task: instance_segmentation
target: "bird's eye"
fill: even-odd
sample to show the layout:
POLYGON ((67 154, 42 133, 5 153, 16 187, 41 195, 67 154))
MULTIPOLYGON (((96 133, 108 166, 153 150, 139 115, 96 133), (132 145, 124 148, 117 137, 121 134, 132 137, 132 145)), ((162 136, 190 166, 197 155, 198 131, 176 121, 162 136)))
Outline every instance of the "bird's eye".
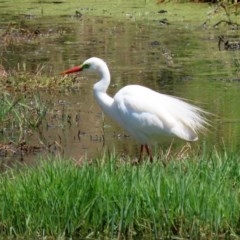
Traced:
POLYGON ((90 68, 90 64, 84 64, 83 67, 83 69, 87 69, 90 68))

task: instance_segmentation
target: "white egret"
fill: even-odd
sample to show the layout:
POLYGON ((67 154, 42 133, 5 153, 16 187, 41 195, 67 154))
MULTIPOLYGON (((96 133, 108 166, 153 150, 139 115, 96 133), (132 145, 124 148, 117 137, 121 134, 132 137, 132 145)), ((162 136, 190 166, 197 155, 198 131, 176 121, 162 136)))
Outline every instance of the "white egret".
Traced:
POLYGON ((107 65, 101 58, 93 57, 88 59, 80 65, 69 69, 63 72, 62 74, 68 74, 81 71, 93 71, 100 75, 100 80, 94 84, 93 91, 94 97, 104 113, 113 119, 140 143, 141 145, 139 161, 141 160, 144 147, 151 161, 154 160, 153 159, 148 146, 158 141, 161 134, 176 137, 188 141, 195 141, 199 139, 197 133, 205 129, 207 122, 202 109, 170 95, 162 94, 140 85, 129 85, 124 87, 117 92, 113 98, 106 93, 110 83, 110 73, 107 65))

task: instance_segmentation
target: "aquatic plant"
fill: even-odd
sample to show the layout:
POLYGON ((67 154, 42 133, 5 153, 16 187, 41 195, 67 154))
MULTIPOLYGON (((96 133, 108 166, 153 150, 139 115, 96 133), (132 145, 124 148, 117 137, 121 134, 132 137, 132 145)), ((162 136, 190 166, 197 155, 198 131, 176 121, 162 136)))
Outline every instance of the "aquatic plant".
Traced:
POLYGON ((32 99, 28 98, 26 99, 23 97, 13 97, 13 100, 11 95, 6 93, 7 94, 3 94, 2 98, 0 99, 1 103, 0 112, 0 125, 2 129, 8 129, 9 132, 10 128, 12 131, 19 132, 19 141, 23 140, 22 137, 23 133, 30 130, 35 130, 39 128, 46 116, 47 112, 50 108, 51 102, 47 101, 42 101, 42 100, 39 94, 32 95, 32 99))
POLYGON ((46 116, 47 112, 48 109, 49 111, 49 107, 51 104, 51 102, 47 101, 44 103, 38 93, 33 96, 33 100, 28 104, 24 103, 21 103, 19 104, 21 108, 20 111, 16 111, 15 113, 18 118, 21 125, 25 125, 24 124, 32 129, 34 129, 39 128, 39 127, 46 116))
POLYGON ((10 100, 8 95, 7 93, 3 93, 0 99, 0 122, 3 122, 8 120, 8 117, 7 116, 18 102, 18 100, 17 99, 11 100, 10 100))

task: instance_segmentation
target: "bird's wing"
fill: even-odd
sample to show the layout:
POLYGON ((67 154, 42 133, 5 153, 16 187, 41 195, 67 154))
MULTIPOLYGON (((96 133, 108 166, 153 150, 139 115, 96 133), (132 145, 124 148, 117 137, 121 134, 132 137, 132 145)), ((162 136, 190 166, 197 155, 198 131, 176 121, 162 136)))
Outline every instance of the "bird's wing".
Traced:
MULTIPOLYGON (((141 134, 149 138, 157 138, 158 135, 163 134, 176 136, 188 141, 194 141, 198 139, 197 135, 197 131, 203 128, 205 121, 202 115, 202 110, 181 100, 174 97, 158 93, 150 89, 136 85, 131 85, 120 90, 114 97, 114 105, 118 112, 119 120, 120 124, 128 131, 133 134, 141 134)), ((140 138, 142 136, 135 136, 136 138, 140 138)))

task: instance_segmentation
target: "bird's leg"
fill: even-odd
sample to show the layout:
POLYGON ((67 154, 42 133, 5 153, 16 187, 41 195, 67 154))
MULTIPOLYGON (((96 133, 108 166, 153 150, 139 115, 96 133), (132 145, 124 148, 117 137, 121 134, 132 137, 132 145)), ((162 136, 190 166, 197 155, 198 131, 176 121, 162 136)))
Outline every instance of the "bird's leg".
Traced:
POLYGON ((144 145, 149 158, 150 162, 153 162, 153 157, 149 148, 147 144, 144 145))
POLYGON ((140 163, 142 161, 142 157, 144 149, 145 148, 150 161, 151 162, 153 162, 153 157, 149 148, 147 144, 141 144, 140 150, 140 154, 138 162, 140 163))
POLYGON ((145 145, 141 144, 140 149, 140 155, 138 161, 139 162, 143 161, 142 160, 142 156, 144 148, 144 146, 145 145))

